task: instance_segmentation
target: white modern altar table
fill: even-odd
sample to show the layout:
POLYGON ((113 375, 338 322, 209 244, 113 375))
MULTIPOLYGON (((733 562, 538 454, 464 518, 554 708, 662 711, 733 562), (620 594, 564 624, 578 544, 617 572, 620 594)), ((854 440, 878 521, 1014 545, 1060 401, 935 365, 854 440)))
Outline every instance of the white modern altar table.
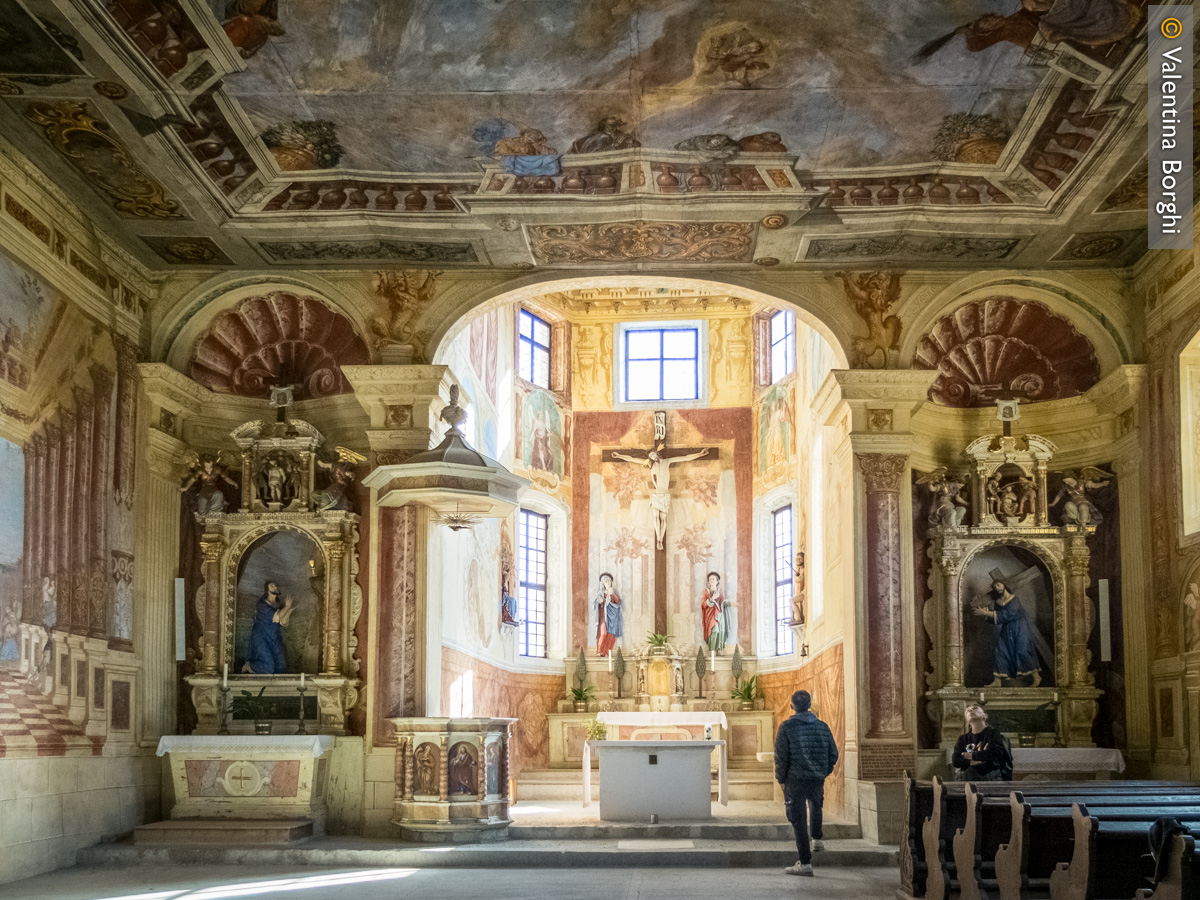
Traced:
POLYGON ((653 814, 661 821, 706 819, 712 817, 711 798, 711 754, 714 749, 719 750, 721 758, 719 789, 719 801, 725 805, 725 773, 726 742, 703 740, 668 741, 589 741, 584 744, 584 764, 585 797, 590 799, 590 756, 593 748, 597 751, 601 776, 599 801, 601 821, 648 822, 653 814))

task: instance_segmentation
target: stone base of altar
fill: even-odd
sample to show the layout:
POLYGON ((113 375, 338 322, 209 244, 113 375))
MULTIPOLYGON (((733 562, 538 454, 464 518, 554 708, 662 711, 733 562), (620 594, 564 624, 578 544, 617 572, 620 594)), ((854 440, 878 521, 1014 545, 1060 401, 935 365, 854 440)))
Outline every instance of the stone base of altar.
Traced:
POLYGON ((178 819, 137 826, 134 831, 134 844, 201 845, 242 846, 257 845, 285 845, 310 839, 317 833, 313 819, 273 819, 241 820, 219 819, 178 819))

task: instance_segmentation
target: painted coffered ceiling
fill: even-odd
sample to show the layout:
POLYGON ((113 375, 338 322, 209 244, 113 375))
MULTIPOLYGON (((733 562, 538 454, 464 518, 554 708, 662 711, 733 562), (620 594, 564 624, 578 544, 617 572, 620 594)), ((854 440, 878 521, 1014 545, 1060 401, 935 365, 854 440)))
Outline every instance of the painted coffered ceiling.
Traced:
POLYGON ((1056 267, 1129 264, 1145 250, 1143 0, 843 0, 242 0, 0 0, 0 120, 4 137, 132 253, 153 268, 459 266, 652 269, 781 266, 1056 267))

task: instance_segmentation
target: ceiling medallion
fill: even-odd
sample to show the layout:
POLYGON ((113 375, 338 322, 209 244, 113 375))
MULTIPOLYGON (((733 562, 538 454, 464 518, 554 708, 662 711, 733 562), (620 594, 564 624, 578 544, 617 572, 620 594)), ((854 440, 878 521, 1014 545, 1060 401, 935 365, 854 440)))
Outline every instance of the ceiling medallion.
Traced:
POLYGON ((775 230, 783 228, 788 224, 788 220, 787 216, 780 214, 772 214, 764 217, 761 221, 762 226, 766 229, 775 230))
POLYGON ((766 267, 770 267, 779 265, 780 261, 779 259, 772 257, 761 257, 754 260, 755 264, 766 267))

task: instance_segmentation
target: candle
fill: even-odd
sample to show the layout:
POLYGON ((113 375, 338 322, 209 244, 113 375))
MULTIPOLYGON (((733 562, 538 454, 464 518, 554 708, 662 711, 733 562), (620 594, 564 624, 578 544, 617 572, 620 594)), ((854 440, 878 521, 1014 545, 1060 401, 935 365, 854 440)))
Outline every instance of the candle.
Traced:
POLYGON ((715 648, 711 652, 711 665, 710 667, 713 674, 715 677, 715 648))
POLYGON ((611 651, 608 655, 608 671, 611 673, 613 670, 613 661, 611 651))
POLYGON ((305 684, 305 676, 303 672, 300 675, 300 685, 301 689, 303 689, 305 684))
POLYGON ((223 664, 223 668, 222 687, 228 689, 228 663, 223 664))

